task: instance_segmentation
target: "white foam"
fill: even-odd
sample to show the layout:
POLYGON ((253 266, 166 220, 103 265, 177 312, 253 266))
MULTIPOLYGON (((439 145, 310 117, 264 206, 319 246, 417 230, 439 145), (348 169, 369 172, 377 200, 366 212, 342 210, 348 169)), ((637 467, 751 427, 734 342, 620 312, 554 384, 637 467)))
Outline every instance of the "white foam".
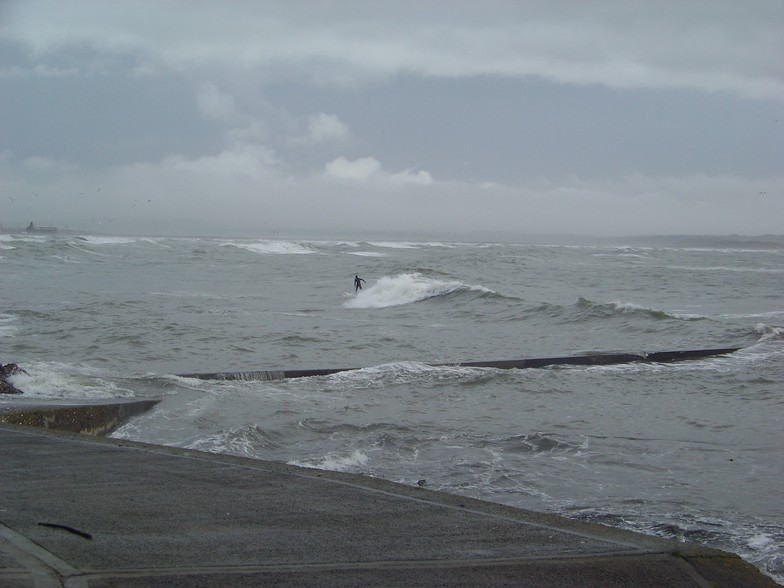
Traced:
POLYGON ((33 235, 23 234, 5 234, 1 236, 3 241, 10 242, 39 243, 47 240, 46 236, 33 235))
POLYGON ((131 397, 135 396, 135 392, 120 387, 115 383, 104 379, 98 371, 85 368, 80 370, 71 366, 56 364, 39 363, 24 366, 25 373, 20 373, 11 377, 10 381, 28 397, 43 398, 78 399, 131 397))
POLYGON ((633 313, 638 312, 678 319, 689 320, 696 320, 706 318, 702 315, 677 311, 672 312, 644 306, 628 302, 618 301, 611 301, 610 306, 616 310, 623 313, 633 313))
POLYGON ((463 382, 470 381, 483 377, 490 368, 481 368, 449 366, 435 366, 411 361, 389 363, 365 368, 335 373, 326 378, 327 386, 343 390, 353 388, 366 389, 392 385, 409 384, 419 385, 429 383, 450 381, 463 382))
POLYGON ((272 445, 267 436, 257 425, 246 425, 235 427, 196 439, 185 446, 186 448, 215 453, 236 455, 254 458, 258 456, 260 449, 268 448, 272 445))
POLYGON ((633 312, 642 311, 644 312, 653 311, 653 309, 632 303, 628 302, 616 301, 612 301, 610 304, 617 310, 623 312, 633 312))
POLYGON ((447 294, 463 288, 475 289, 490 292, 482 287, 469 287, 458 281, 452 281, 446 282, 426 277, 419 273, 411 273, 394 276, 385 276, 381 278, 372 286, 358 292, 356 296, 344 303, 344 307, 356 309, 365 308, 383 308, 408 304, 447 294))
POLYGON ((747 541, 747 545, 750 549, 757 550, 761 550, 766 548, 770 546, 774 541, 769 535, 765 534, 762 534, 754 536, 747 541))
POLYGON ((383 257, 387 255, 387 254, 379 252, 374 252, 360 251, 358 252, 349 252, 346 254, 367 257, 383 257))
POLYGON ((79 239, 92 245, 103 245, 126 244, 134 243, 138 240, 134 238, 120 237, 89 236, 81 236, 79 239))
POLYGON ((780 327, 770 326, 763 323, 758 323, 755 328, 756 332, 761 335, 758 342, 774 341, 778 341, 784 338, 784 327, 780 327))
POLYGON ((290 465, 294 465, 302 467, 332 471, 349 471, 366 466, 369 460, 368 456, 358 449, 354 449, 349 455, 331 454, 325 456, 319 460, 292 460, 286 463, 290 465))
POLYGON ((350 247, 359 247, 360 243, 356 241, 307 241, 307 243, 313 243, 314 245, 326 247, 339 247, 343 246, 350 247))
POLYGON ((422 245, 422 244, 410 242, 369 242, 369 244, 375 247, 383 248, 396 249, 419 249, 422 245))
POLYGON ((245 250, 253 253, 270 255, 279 254, 310 254, 315 253, 315 250, 308 246, 300 243, 285 241, 263 240, 265 241, 251 242, 229 241, 222 244, 222 246, 230 246, 245 250))

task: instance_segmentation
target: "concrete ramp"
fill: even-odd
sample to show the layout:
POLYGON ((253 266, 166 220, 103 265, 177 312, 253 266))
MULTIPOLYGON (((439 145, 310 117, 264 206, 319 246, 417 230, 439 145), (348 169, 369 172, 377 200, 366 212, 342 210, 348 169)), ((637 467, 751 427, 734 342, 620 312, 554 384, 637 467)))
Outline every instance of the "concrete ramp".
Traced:
POLYGON ((277 463, 101 438, 70 435, 0 423, 0 586, 133 587, 317 586, 322 587, 370 586, 459 587, 531 586, 541 588, 583 587, 704 588, 711 586, 773 588, 777 584, 733 554, 543 514, 358 475, 299 468, 277 463))
POLYGON ((6 406, 0 408, 0 422, 95 436, 107 435, 131 417, 149 410, 161 401, 157 399, 132 400, 113 399, 109 401, 94 400, 56 404, 31 400, 6 406))

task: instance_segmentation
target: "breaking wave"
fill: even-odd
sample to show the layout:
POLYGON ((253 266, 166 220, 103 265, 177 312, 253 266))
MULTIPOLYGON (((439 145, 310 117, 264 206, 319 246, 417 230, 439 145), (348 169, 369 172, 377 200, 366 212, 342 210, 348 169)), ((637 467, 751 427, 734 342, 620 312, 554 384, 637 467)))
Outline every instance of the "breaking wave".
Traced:
POLYGON ((136 243, 141 240, 137 238, 121 237, 95 236, 87 235, 78 237, 76 240, 93 245, 105 245, 128 244, 136 243))
POLYGON ((533 313, 541 313, 552 318, 558 318, 569 321, 576 321, 594 319, 603 319, 626 316, 635 316, 659 320, 672 320, 689 321, 706 320, 707 317, 700 315, 680 313, 647 307, 628 302, 614 301, 607 303, 593 301, 580 296, 574 305, 567 306, 544 303, 533 309, 533 313))
POLYGON ((260 453, 279 447, 280 442, 276 433, 266 431, 256 424, 248 424, 243 426, 235 427, 198 438, 186 446, 187 448, 202 451, 221 454, 227 454, 253 458, 258 458, 260 453))
POLYGON ((577 309, 591 316, 598 317, 608 317, 616 315, 627 315, 631 314, 641 316, 645 316, 655 319, 666 319, 697 320, 706 318, 698 315, 677 314, 659 309, 651 308, 628 302, 614 301, 607 303, 602 303, 593 301, 580 297, 575 305, 577 309))
POLYGON ((759 342, 774 341, 779 341, 784 340, 784 327, 780 326, 772 326, 761 323, 758 323, 755 328, 756 333, 760 335, 759 342))
POLYGON ((373 285, 361 291, 354 297, 344 303, 344 307, 355 309, 381 308, 404 305, 446 295, 460 291, 473 291, 485 293, 492 293, 492 291, 481 286, 471 286, 458 281, 443 281, 427 277, 416 272, 391 276, 385 276, 381 278, 373 285))
POLYGON ((316 253, 316 250, 304 244, 295 242, 285 241, 264 240, 253 242, 229 241, 223 243, 222 246, 234 247, 248 251, 252 253, 270 255, 282 254, 286 255, 295 254, 309 254, 316 253))
POLYGON ((334 452, 320 458, 309 460, 289 460, 287 464, 303 467, 330 471, 351 472, 360 470, 367 465, 369 458, 365 453, 357 449, 348 453, 334 452))

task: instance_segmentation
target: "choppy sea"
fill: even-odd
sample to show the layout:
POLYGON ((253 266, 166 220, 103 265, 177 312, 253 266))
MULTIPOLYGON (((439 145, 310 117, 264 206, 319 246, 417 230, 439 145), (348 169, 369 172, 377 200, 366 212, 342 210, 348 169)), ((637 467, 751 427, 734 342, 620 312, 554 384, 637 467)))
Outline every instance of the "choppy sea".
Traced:
POLYGON ((25 397, 6 397, 1 403, 96 398, 163 397, 157 408, 122 425, 115 437, 364 474, 409 484, 425 479, 430 488, 733 551, 784 584, 784 297, 784 245, 711 239, 586 244, 222 238, 109 237, 86 234, 48 235, 2 234, 0 240, 0 363, 16 362, 28 372, 13 378, 25 397), (648 352, 741 346, 732 355, 668 364, 637 363, 612 366, 567 366, 520 370, 435 366, 439 364, 616 352, 648 352), (181 377, 176 374, 227 371, 320 369, 361 368, 326 376, 270 381, 212 381, 181 377), (364 278, 364 290, 354 295, 353 277, 364 278))

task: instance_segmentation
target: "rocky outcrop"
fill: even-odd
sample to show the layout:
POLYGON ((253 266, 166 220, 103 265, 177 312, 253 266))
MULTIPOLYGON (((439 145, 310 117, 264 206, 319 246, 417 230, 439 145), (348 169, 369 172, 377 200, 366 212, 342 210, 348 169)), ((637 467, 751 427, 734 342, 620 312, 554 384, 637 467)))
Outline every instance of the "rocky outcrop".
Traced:
POLYGON ((0 363, 0 394, 22 394, 23 392, 14 386, 9 380, 11 376, 21 373, 27 373, 16 364, 10 363, 4 365, 0 363))

